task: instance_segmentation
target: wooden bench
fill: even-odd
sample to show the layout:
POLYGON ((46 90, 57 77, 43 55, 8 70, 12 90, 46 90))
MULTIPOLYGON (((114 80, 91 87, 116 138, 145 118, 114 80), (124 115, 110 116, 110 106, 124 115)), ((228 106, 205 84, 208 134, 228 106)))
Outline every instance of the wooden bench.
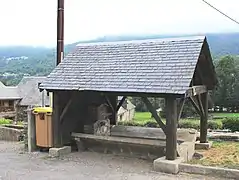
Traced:
MULTIPOLYGON (((87 150, 108 153, 128 155, 141 158, 153 160, 157 158, 165 155, 166 137, 163 132, 160 128, 149 128, 141 127, 125 126, 115 125, 117 126, 112 126, 110 132, 110 136, 101 136, 92 134, 76 133, 72 133, 72 136, 76 142, 78 146, 79 151, 87 150)), ((188 155, 188 147, 189 143, 192 146, 192 142, 195 143, 196 137, 196 133, 188 130, 178 130, 178 152, 180 156, 184 156, 187 160, 189 158, 185 156, 190 156, 192 155, 188 155)), ((193 149, 194 151, 194 147, 190 148, 193 149)))

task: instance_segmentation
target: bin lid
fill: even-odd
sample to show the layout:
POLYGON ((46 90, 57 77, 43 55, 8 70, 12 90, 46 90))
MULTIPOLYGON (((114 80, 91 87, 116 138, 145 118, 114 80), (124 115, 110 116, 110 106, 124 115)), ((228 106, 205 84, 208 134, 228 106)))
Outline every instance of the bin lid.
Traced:
POLYGON ((50 107, 36 107, 32 110, 36 113, 52 113, 52 108, 50 107))

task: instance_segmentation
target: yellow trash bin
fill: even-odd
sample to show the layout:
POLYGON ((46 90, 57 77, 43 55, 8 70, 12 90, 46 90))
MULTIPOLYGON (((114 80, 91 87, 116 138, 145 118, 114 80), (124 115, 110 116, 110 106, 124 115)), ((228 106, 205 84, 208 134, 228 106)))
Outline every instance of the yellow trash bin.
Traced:
POLYGON ((49 148, 53 146, 52 131, 52 108, 50 107, 37 107, 33 109, 33 113, 35 114, 36 130, 36 145, 40 147, 49 148))

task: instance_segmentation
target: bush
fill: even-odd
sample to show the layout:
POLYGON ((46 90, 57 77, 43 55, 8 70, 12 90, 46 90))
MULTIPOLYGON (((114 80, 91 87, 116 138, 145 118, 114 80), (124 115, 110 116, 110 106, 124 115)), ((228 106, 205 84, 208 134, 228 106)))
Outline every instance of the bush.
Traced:
POLYGON ((224 129, 228 129, 232 131, 232 132, 239 131, 239 118, 237 117, 231 117, 229 118, 225 118, 222 122, 223 127, 224 129))
MULTIPOLYGON (((184 119, 179 121, 178 128, 186 128, 199 130, 200 128, 200 121, 198 120, 188 119, 184 119)), ((148 121, 144 123, 138 123, 134 121, 128 121, 123 122, 118 122, 118 125, 131 126, 151 127, 155 127, 153 128, 159 127, 158 123, 154 121, 148 121)), ((221 121, 208 120, 208 128, 211 129, 222 129, 223 125, 221 121)))
POLYGON ((198 130, 200 129, 200 121, 196 120, 180 120, 178 126, 180 128, 190 128, 198 130))
POLYGON ((221 121, 209 120, 208 123, 208 128, 214 130, 218 129, 222 129, 223 127, 222 122, 221 121))
POLYGON ((12 120, 8 119, 0 119, 0 125, 5 124, 12 124, 12 120))
POLYGON ((120 121, 119 120, 118 125, 131 126, 143 126, 143 124, 138 123, 134 121, 120 121))

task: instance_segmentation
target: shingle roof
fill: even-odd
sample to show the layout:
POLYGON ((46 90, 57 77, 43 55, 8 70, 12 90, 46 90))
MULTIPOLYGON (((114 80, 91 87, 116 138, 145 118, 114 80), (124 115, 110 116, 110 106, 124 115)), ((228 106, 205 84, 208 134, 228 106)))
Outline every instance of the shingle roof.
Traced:
MULTIPOLYGON (((33 105, 37 106, 42 105, 42 94, 39 90, 38 87, 38 83, 40 83, 46 79, 46 77, 30 76, 26 76, 28 77, 23 77, 23 78, 17 86, 19 95, 23 98, 22 99, 20 103, 20 105, 25 106, 33 105)), ((44 97, 45 101, 45 105, 49 105, 49 96, 48 98, 46 92, 44 97)))
POLYGON ((166 93, 179 94, 184 94, 190 85, 203 43, 207 41, 203 35, 198 37, 192 37, 168 39, 154 39, 139 41, 111 42, 109 43, 99 43, 81 44, 77 46, 75 50, 66 56, 62 62, 58 65, 41 85, 40 88, 50 90, 87 90, 112 92, 151 93, 158 93, 162 94, 166 93))
POLYGON ((3 100, 14 100, 21 99, 20 95, 19 95, 16 87, 9 86, 5 86, 1 81, 0 86, 0 99, 3 100))

